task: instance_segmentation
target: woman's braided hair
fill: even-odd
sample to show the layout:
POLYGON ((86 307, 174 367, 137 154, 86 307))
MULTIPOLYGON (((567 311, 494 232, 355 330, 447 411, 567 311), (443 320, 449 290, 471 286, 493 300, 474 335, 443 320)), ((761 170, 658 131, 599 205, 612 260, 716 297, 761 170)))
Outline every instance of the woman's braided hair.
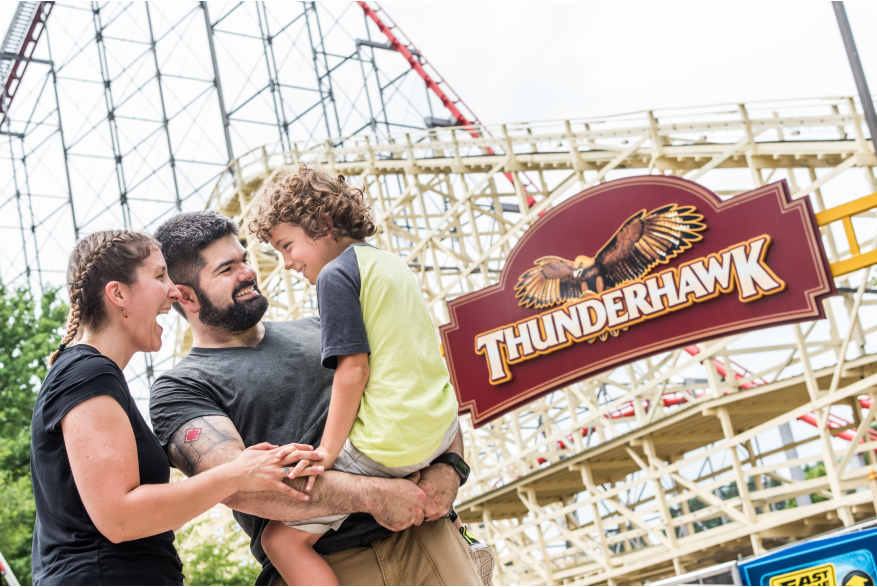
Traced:
POLYGON ((109 230, 94 233, 78 241, 69 259, 67 274, 67 285, 70 302, 70 309, 67 320, 66 333, 59 348, 50 356, 49 365, 53 364, 64 348, 80 336, 80 327, 86 327, 96 331, 102 327, 107 319, 103 298, 103 291, 107 283, 115 281, 131 286, 137 279, 137 271, 154 250, 160 250, 160 243, 147 233, 124 230, 109 230))

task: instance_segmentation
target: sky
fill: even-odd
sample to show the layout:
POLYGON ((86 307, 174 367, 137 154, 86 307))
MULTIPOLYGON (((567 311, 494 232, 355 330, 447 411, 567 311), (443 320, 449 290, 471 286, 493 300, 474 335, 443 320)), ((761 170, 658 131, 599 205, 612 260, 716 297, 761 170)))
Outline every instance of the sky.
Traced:
MULTIPOLYGON (((583 118, 650 109, 855 94, 856 90, 830 2, 531 2, 469 2, 382 2, 383 8, 482 121, 488 124, 566 118, 583 118)), ((845 2, 867 78, 877 91, 877 40, 867 25, 877 21, 877 2, 845 2)), ((9 23, 18 3, 0 0, 0 23, 9 23)))
MULTIPOLYGON (((805 2, 466 2, 382 2, 382 6, 484 123, 599 116, 640 110, 748 101, 848 95, 856 90, 830 1, 805 2)), ((877 3, 846 2, 846 8, 871 89, 877 88, 877 40, 868 26, 877 20, 877 3)))
MULTIPOLYGON (((382 2, 384 9, 484 123, 494 123, 597 116, 649 109, 853 94, 855 87, 830 2, 553 2, 544 0, 539 2, 382 2)), ((867 25, 877 20, 877 2, 845 2, 867 78, 877 88, 877 40, 867 25)), ((9 23, 18 3, 0 1, 0 23, 9 23)))
MULTIPOLYGON (((585 118, 643 110, 771 100, 856 95, 856 89, 831 2, 479 2, 381 2, 387 13, 484 123, 522 122, 543 119, 585 118)), ((870 33, 870 23, 877 22, 877 2, 844 2, 872 95, 877 89, 877 37, 870 33)), ((798 437, 813 433, 803 424, 792 422, 798 437)), ((762 437, 762 451, 778 443, 778 438, 762 437)), ((818 444, 799 448, 800 454, 817 454, 818 444)))

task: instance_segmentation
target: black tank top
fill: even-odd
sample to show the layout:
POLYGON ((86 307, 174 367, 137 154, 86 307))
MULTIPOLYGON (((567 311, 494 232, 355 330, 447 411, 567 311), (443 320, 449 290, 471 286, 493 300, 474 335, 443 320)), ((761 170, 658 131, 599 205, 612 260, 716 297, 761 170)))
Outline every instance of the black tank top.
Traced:
POLYGON ((170 531, 157 535, 114 545, 99 532, 89 517, 76 487, 67 454, 60 421, 75 406, 93 397, 107 395, 116 400, 126 412, 135 435, 141 484, 169 483, 169 464, 163 449, 145 422, 132 397, 122 372, 115 363, 92 347, 80 344, 64 351, 49 371, 37 398, 32 423, 31 467, 37 514, 33 540, 33 580, 35 585, 183 585, 182 564, 173 545, 175 535, 170 531))

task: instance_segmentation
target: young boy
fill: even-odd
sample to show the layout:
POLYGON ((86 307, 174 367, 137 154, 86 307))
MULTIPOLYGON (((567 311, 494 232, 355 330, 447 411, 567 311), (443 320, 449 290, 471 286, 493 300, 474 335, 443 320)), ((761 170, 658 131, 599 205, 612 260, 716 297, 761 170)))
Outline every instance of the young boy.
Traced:
MULTIPOLYGON (((435 331, 416 279, 402 259, 363 242, 377 231, 362 192, 314 167, 303 164, 295 171, 283 175, 262 188, 262 200, 248 228, 263 242, 268 242, 282 255, 286 269, 300 273, 315 287, 321 319, 322 366, 336 369, 327 421, 319 450, 324 456, 319 465, 361 475, 400 478, 422 469, 447 450, 458 430, 457 403, 435 331)), ((337 579, 328 564, 311 548, 328 529, 338 529, 347 516, 333 516, 295 522, 271 522, 262 536, 262 545, 288 585, 337 585, 337 579)), ((309 464, 301 461, 290 477, 309 464)), ((312 488, 314 477, 308 479, 307 490, 312 488)))

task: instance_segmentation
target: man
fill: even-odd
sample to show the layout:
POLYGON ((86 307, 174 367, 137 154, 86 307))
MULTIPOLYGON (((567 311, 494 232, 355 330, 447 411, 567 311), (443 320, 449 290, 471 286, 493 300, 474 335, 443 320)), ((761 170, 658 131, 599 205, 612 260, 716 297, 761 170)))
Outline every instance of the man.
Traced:
MULTIPOLYGON (((320 459, 310 448, 319 444, 328 409, 334 372, 321 366, 319 321, 316 317, 281 323, 261 323, 269 302, 258 290, 255 272, 247 262, 247 253, 237 239, 237 225, 229 219, 213 212, 180 213, 163 224, 155 234, 162 246, 170 277, 178 286, 181 300, 173 306, 190 323, 194 345, 188 356, 154 383, 149 406, 153 428, 173 464, 189 477, 231 460, 246 446, 267 441, 278 445, 299 442, 300 458, 320 459)), ((353 512, 338 531, 327 533, 314 548, 327 559, 341 584, 481 584, 465 540, 442 515, 450 509, 462 479, 458 469, 448 464, 438 463, 422 471, 414 481, 356 476, 327 470, 309 494, 303 492, 305 479, 288 481, 297 491, 297 498, 274 492, 237 494, 225 501, 251 539, 251 551, 264 567, 256 584, 273 584, 280 579, 261 547, 260 536, 269 519, 291 521, 353 512)), ((463 456, 462 438, 459 434, 449 451, 463 456)))

